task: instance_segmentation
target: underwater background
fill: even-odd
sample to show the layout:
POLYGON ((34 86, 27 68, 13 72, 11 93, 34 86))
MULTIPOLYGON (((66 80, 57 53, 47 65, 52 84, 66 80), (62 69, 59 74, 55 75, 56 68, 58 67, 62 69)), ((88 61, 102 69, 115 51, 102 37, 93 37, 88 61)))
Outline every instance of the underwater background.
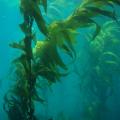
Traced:
MULTIPOLYGON (((75 59, 71 54, 67 56, 64 54, 71 51, 66 48, 65 51, 58 50, 58 52, 65 63, 68 69, 66 70, 65 66, 61 62, 57 62, 61 68, 60 67, 60 71, 65 74, 53 83, 53 81, 49 83, 45 79, 45 77, 41 78, 38 77, 38 82, 36 86, 38 85, 37 92, 45 101, 44 103, 39 100, 34 102, 35 112, 36 119, 28 119, 31 120, 94 120, 120 120, 120 22, 119 18, 120 14, 119 12, 120 8, 118 5, 114 5, 114 10, 117 17, 117 20, 109 18, 109 15, 101 15, 95 18, 98 24, 88 27, 82 27, 72 32, 76 35, 76 39, 75 43, 74 48, 76 52, 75 59), (100 25, 100 31, 94 36, 94 40, 92 40, 95 29, 95 26, 100 25), (61 67, 65 68, 65 72, 61 67)), ((20 0, 0 0, 0 120, 29 120, 24 118, 25 119, 15 117, 15 116, 10 118, 10 109, 17 116, 20 116, 14 111, 18 111, 15 108, 11 109, 5 107, 5 102, 9 102, 8 101, 5 96, 8 91, 14 86, 19 76, 14 75, 14 66, 11 62, 23 53, 17 49, 12 48, 10 43, 15 42, 19 42, 19 40, 23 39, 24 35, 19 27, 23 20, 23 17, 21 13, 19 8, 20 4, 20 0)), ((79 6, 83 2, 88 0, 48 0, 47 5, 47 15, 45 12, 43 6, 41 9, 42 15, 45 20, 47 25, 51 24, 55 21, 61 21, 65 19, 72 14, 79 6)), ((39 32, 36 24, 34 24, 33 31, 36 35, 39 40, 45 39, 45 35, 39 32)), ((44 61, 49 60, 49 56, 44 59, 44 61)), ((19 101, 17 97, 12 97, 13 99, 19 101)), ((58 34, 58 38, 62 38, 61 34, 58 34)), ((52 59, 56 59, 54 55, 52 53, 52 59)), ((11 104, 12 108, 14 106, 12 102, 11 104)), ((22 78, 21 74, 19 77, 22 78)), ((111 10, 111 5, 109 9, 111 10)), ((74 50, 72 49, 74 55, 74 50)), ((74 23, 71 25, 74 26, 74 23)), ((34 49, 34 43, 33 46, 34 49)))

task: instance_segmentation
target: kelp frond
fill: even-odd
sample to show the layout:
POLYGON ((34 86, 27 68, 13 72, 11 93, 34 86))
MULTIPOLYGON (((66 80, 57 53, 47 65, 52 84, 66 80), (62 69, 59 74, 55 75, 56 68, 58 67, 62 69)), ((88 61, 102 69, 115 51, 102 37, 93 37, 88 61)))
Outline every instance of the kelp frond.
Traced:
MULTIPOLYGON (((105 17, 111 18, 116 21, 116 16, 114 10, 114 5, 120 5, 120 1, 118 0, 84 0, 82 4, 78 7, 79 8, 73 12, 69 17, 64 20, 54 22, 51 24, 47 26, 47 25, 43 17, 40 9, 40 5, 42 5, 43 6, 45 11, 47 11, 47 0, 21 0, 20 8, 23 15, 24 20, 22 24, 20 24, 20 27, 22 31, 25 35, 24 39, 19 43, 15 43, 10 44, 11 47, 19 49, 23 51, 24 51, 14 62, 16 66, 15 68, 16 70, 16 83, 12 91, 14 97, 12 97, 12 106, 11 103, 11 99, 8 98, 10 97, 5 97, 5 105, 8 105, 8 108, 4 107, 9 116, 10 119, 13 120, 17 119, 24 120, 36 120, 36 118, 34 114, 34 100, 41 101, 39 102, 44 102, 44 99, 39 96, 36 89, 36 79, 40 76, 48 80, 48 82, 53 83, 54 83, 58 80, 63 76, 67 75, 67 72, 66 72, 68 69, 59 51, 63 51, 73 59, 77 58, 76 57, 75 47, 77 33, 77 29, 81 28, 85 28, 94 25, 96 26, 96 29, 92 39, 95 39, 98 34, 100 33, 101 29, 100 25, 98 23, 94 18, 100 15, 107 16, 105 17), (45 35, 45 40, 40 41, 36 40, 37 41, 35 47, 32 48, 33 36, 32 26, 34 21, 37 24, 38 28, 43 35, 45 35), (108 10, 107 7, 111 6, 112 10, 108 10), (61 70, 65 71, 66 73, 62 73, 61 70), (19 118, 15 117, 19 116, 19 118)), ((109 62, 111 61, 107 61, 107 64, 115 64, 109 62)))

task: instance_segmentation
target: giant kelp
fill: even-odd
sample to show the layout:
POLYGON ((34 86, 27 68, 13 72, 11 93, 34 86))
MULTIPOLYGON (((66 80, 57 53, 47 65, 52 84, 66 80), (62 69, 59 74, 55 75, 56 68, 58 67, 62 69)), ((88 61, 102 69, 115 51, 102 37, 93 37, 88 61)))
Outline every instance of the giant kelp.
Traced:
MULTIPOLYGON (((88 48, 86 51, 89 55, 88 60, 89 58, 89 65, 82 69, 84 71, 82 75, 82 72, 81 74, 79 68, 77 68, 75 73, 79 76, 81 83, 80 82, 80 87, 83 92, 82 95, 82 99, 86 99, 86 102, 84 101, 83 119, 88 120, 97 120, 95 119, 101 120, 108 119, 106 118, 105 117, 107 112, 110 112, 107 107, 107 102, 109 99, 109 98, 113 96, 115 92, 114 90, 115 86, 115 84, 119 82, 118 78, 119 78, 120 55, 119 51, 119 47, 120 43, 118 35, 120 31, 119 32, 119 27, 117 23, 114 21, 108 21, 101 26, 101 30, 99 34, 96 37, 94 41, 90 41, 89 39, 93 38, 92 37, 92 36, 88 39, 88 48)), ((77 66, 76 64, 75 69, 77 66)))
POLYGON ((76 42, 75 38, 77 33, 76 30, 80 28, 85 28, 94 25, 96 26, 96 29, 92 39, 95 39, 99 33, 101 29, 100 25, 97 22, 94 18, 100 15, 106 16, 113 19, 117 21, 114 10, 114 4, 120 5, 120 2, 117 0, 109 0, 105 1, 97 0, 85 0, 69 17, 64 20, 59 21, 55 21, 47 26, 40 9, 41 4, 44 8, 45 12, 47 12, 47 0, 21 0, 20 10, 23 16, 24 21, 20 25, 20 27, 25 36, 19 43, 14 42, 10 44, 11 47, 16 48, 22 50, 21 55, 12 62, 15 64, 16 83, 11 90, 5 95, 5 99, 4 110, 8 113, 9 119, 14 120, 35 120, 37 119, 34 114, 35 110, 34 103, 35 100, 42 102, 44 101, 37 92, 36 87, 36 81, 38 78, 40 76, 46 79, 50 84, 54 83, 58 80, 63 76, 67 75, 66 73, 67 69, 68 69, 59 52, 59 50, 68 55, 73 59, 77 58, 74 46, 76 42), (37 40, 33 31, 32 32, 32 27, 34 22, 36 23, 41 34, 45 35, 45 40, 37 40), (112 7, 112 11, 107 9, 108 6, 112 7), (31 47, 33 42, 35 42, 35 47, 31 47), (61 68, 64 72, 60 72, 61 68))

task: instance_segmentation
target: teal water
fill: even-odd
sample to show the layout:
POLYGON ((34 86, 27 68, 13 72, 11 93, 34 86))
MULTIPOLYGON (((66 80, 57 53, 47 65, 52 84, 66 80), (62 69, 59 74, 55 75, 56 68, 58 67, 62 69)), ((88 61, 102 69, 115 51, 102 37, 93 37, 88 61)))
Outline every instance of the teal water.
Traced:
MULTIPOLYGON (((77 41, 75 48, 77 55, 75 62, 70 63, 68 58, 61 55, 67 64, 69 69, 69 73, 67 76, 63 77, 57 82, 50 86, 51 87, 46 86, 41 89, 39 93, 45 98, 46 102, 47 103, 43 104, 35 102, 35 107, 36 109, 35 114, 39 120, 120 120, 120 58, 120 26, 113 20, 106 17, 101 16, 96 18, 99 24, 101 24, 101 32, 97 36, 94 41, 90 42, 91 36, 94 32, 93 27, 87 28, 82 28, 78 30, 77 41)), ((14 58, 18 57, 20 53, 19 50, 13 49, 8 45, 12 42, 16 42, 22 39, 23 35, 18 25, 23 21, 22 16, 19 9, 19 0, 0 0, 0 120, 9 120, 7 114, 4 110, 4 96, 7 92, 13 85, 15 77, 12 73, 12 67, 11 63, 14 58)), ((79 0, 70 0, 72 1, 64 0, 48 0, 48 10, 47 17, 43 9, 42 13, 48 25, 55 21, 59 21, 64 19, 72 13, 78 6, 82 2, 79 0), (51 3, 55 2, 54 5, 51 3)), ((36 35, 37 33, 39 39, 43 39, 45 37, 39 33, 39 30, 36 30, 36 35)), ((119 22, 119 7, 115 6, 116 13, 118 18, 118 24, 119 22)))

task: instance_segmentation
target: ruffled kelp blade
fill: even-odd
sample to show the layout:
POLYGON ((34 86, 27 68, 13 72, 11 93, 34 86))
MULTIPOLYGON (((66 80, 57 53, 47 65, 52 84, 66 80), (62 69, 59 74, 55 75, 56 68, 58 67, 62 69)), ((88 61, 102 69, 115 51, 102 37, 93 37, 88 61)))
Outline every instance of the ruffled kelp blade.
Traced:
POLYGON ((38 41, 34 49, 34 56, 37 61, 37 66, 35 68, 36 73, 37 73, 42 76, 49 80, 54 81, 55 81, 61 77, 62 75, 59 71, 58 69, 59 67, 65 70, 67 70, 67 66, 65 64, 62 60, 57 50, 56 46, 53 45, 53 43, 52 45, 50 41, 43 41, 41 45, 41 41, 38 41))

